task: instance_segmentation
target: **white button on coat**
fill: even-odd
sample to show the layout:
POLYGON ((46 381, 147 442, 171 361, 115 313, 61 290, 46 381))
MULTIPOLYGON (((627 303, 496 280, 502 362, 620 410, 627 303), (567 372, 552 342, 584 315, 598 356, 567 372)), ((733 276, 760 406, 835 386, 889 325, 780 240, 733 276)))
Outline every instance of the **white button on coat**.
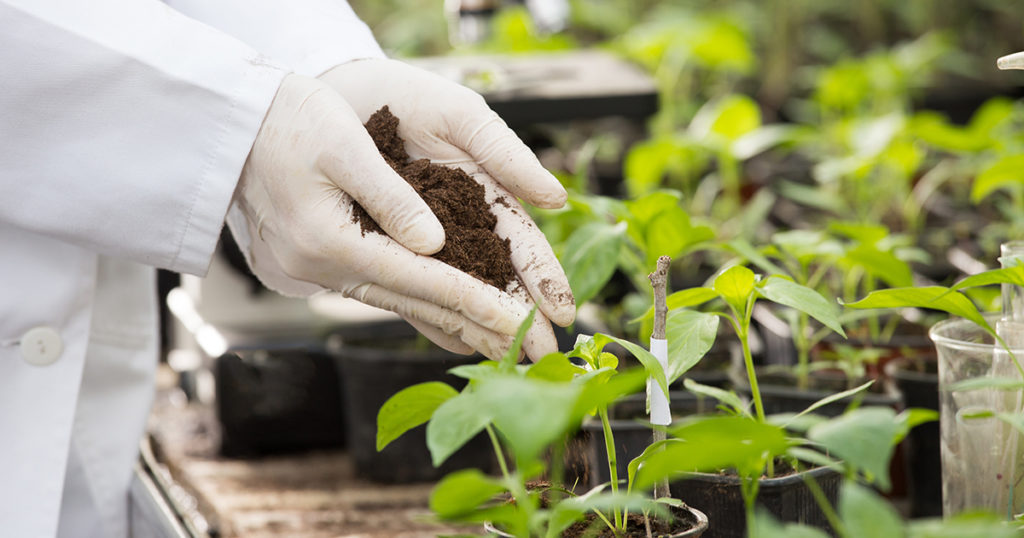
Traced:
POLYGON ((48 327, 35 327, 26 332, 20 339, 20 351, 24 361, 37 366, 47 366, 56 361, 62 353, 64 348, 60 335, 55 329, 48 327))

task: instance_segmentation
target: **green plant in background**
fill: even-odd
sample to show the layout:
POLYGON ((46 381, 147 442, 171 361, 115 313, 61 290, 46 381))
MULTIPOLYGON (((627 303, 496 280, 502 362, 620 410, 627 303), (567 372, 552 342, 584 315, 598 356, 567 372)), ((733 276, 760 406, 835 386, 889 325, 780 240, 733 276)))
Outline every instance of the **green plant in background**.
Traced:
POLYGON ((566 209, 541 213, 539 224, 558 255, 579 305, 598 298, 618 270, 629 279, 632 289, 624 294, 625 298, 606 320, 622 334, 626 329, 620 320, 635 317, 650 307, 649 284, 645 276, 661 254, 677 259, 702 249, 715 237, 710 226, 692 220, 680 205, 680 193, 669 190, 661 190, 630 200, 620 200, 608 197, 571 194, 566 209))
POLYGON ((1007 98, 997 97, 988 100, 976 111, 966 125, 955 125, 939 113, 927 111, 916 114, 912 120, 912 128, 915 136, 931 148, 936 178, 925 185, 931 192, 946 187, 941 193, 952 211, 957 211, 957 218, 947 218, 951 225, 943 228, 946 238, 937 238, 939 248, 948 247, 954 242, 969 243, 976 241, 980 252, 973 253, 984 260, 997 257, 999 243, 1024 235, 1024 194, 1018 172, 1024 164, 1024 108, 1007 98), (977 212, 989 215, 979 224, 977 212))
MULTIPOLYGON (((693 214, 710 216, 720 221, 729 221, 745 203, 742 189, 745 183, 743 162, 774 146, 796 140, 800 129, 791 126, 763 124, 759 107, 751 98, 738 94, 730 94, 707 102, 699 108, 686 128, 658 134, 631 147, 624 160, 624 178, 627 191, 631 196, 639 196, 665 185, 678 189, 684 194, 687 206, 693 214)), ((753 210, 759 206, 769 209, 774 200, 766 190, 754 196, 770 196, 764 200, 751 201, 745 211, 753 210)), ((733 226, 732 235, 741 235, 744 227, 733 226)))

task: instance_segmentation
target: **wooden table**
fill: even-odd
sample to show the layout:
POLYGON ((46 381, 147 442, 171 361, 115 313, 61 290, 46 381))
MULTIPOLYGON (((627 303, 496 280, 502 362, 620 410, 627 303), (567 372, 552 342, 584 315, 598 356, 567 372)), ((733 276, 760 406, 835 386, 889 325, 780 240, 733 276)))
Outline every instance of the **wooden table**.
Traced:
POLYGON ((449 534, 483 534, 480 527, 462 528, 442 525, 431 521, 428 500, 433 484, 380 485, 356 478, 353 461, 345 451, 326 451, 252 459, 226 459, 217 455, 218 429, 213 410, 208 406, 187 402, 179 391, 166 386, 159 390, 150 419, 150 444, 160 475, 174 482, 165 485, 197 536, 262 538, 297 537, 306 538, 365 537, 418 538, 449 534))

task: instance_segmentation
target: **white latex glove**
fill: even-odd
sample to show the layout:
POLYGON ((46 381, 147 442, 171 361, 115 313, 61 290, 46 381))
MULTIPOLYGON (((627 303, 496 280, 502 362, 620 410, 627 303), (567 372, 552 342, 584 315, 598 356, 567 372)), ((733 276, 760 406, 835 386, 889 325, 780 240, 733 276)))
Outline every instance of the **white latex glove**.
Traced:
POLYGON ((419 326, 436 327, 459 338, 464 352, 474 347, 493 359, 501 356, 528 312, 522 302, 444 263, 426 256, 441 249, 445 235, 438 220, 414 190, 386 164, 356 114, 339 94, 318 80, 290 74, 282 83, 257 136, 242 173, 235 200, 241 214, 229 219, 234 232, 248 239, 247 257, 254 272, 269 287, 287 294, 306 295, 326 287, 369 304, 394 311, 419 326), (351 215, 355 198, 390 236, 373 233, 363 234, 351 215))
MULTIPOLYGON (((527 289, 520 288, 512 294, 527 309, 536 301, 540 310, 524 342, 524 351, 535 360, 557 348, 548 319, 564 327, 575 318, 575 303, 566 276, 546 239, 515 198, 543 208, 559 208, 565 203, 567 195, 557 179, 544 169, 534 155, 488 106, 479 94, 440 76, 395 60, 369 59, 341 64, 319 77, 340 93, 364 122, 385 104, 399 120, 398 132, 411 159, 425 158, 443 165, 461 168, 486 188, 486 198, 497 218, 496 235, 510 240, 512 263, 527 289), (508 205, 494 203, 499 198, 506 200, 508 205)), ((457 352, 467 352, 466 347, 452 331, 420 321, 408 320, 418 329, 441 346, 457 352)))

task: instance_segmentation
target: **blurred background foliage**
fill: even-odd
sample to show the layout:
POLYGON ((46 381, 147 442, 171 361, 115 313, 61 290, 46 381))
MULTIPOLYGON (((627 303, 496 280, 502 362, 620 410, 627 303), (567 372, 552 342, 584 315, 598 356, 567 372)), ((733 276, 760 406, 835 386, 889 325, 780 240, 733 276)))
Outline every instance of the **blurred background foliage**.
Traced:
MULTIPOLYGON (((797 230, 873 229, 882 231, 850 252, 876 254, 853 274, 869 274, 884 252, 891 265, 904 263, 937 282, 949 282, 964 271, 945 262, 953 248, 986 262, 995 262, 1000 242, 1024 236, 1024 108, 1024 73, 997 71, 995 58, 1024 49, 1024 0, 685 0, 572 0, 569 28, 551 36, 537 31, 524 5, 509 0, 492 20, 490 39, 474 46, 451 46, 443 0, 351 0, 354 9, 371 27, 387 53, 399 57, 486 53, 538 53, 585 48, 603 49, 639 65, 654 79, 659 96, 658 112, 638 129, 620 121, 543 126, 543 136, 526 135, 544 162, 570 190, 570 203, 562 210, 532 212, 565 264, 581 268, 573 286, 631 316, 646 309, 645 266, 660 253, 689 257, 685 267, 673 266, 698 282, 745 245, 748 259, 756 248, 772 248, 774 234, 797 230)), ((828 296, 849 296, 850 289, 821 290, 828 296)))

